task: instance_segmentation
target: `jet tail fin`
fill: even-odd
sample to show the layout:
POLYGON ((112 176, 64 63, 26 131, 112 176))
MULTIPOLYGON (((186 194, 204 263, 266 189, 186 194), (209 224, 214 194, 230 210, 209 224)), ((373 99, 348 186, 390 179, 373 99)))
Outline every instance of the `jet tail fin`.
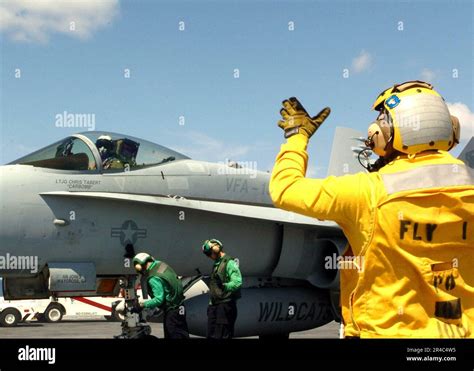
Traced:
POLYGON ((470 141, 469 141, 463 149, 458 158, 466 163, 466 165, 473 169, 474 169, 474 137, 471 137, 470 141))
POLYGON ((346 127, 336 127, 335 133, 334 135, 327 175, 332 175, 339 176, 356 173, 364 170, 363 169, 358 160, 358 154, 365 146, 363 142, 366 139, 362 132, 346 127))

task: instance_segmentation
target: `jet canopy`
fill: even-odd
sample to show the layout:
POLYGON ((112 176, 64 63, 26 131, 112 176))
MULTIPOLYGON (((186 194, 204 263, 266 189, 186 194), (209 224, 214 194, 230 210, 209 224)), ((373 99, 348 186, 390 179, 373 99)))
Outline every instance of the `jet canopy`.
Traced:
POLYGON ((9 164, 23 164, 38 167, 62 170, 88 171, 114 171, 135 170, 147 167, 154 166, 177 160, 190 158, 170 149, 148 141, 130 136, 109 132, 100 132, 92 131, 73 135, 52 144, 12 162, 9 164))

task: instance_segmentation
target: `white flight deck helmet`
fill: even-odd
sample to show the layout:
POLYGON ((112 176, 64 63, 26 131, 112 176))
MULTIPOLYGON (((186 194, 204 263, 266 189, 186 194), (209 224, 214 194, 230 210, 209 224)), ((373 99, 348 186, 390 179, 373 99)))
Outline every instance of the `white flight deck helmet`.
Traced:
POLYGON ((142 273, 145 268, 146 263, 155 261, 155 260, 152 256, 147 253, 142 252, 135 255, 132 262, 134 267, 137 272, 142 273))
POLYGON ((395 85, 383 91, 377 98, 373 105, 374 110, 379 111, 379 115, 374 123, 369 126, 367 144, 378 156, 388 156, 395 151, 411 155, 428 150, 450 150, 459 142, 460 132, 459 120, 455 116, 451 116, 445 101, 433 88, 431 84, 417 80, 395 85))

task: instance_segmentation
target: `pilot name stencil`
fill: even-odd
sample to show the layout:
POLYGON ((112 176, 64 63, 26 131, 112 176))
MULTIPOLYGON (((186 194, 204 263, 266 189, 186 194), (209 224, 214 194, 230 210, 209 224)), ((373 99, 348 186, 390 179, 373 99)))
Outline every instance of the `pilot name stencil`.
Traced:
POLYGON ((143 228, 139 228, 137 224, 132 220, 127 220, 123 222, 122 227, 111 228, 111 237, 114 238, 118 237, 122 246, 126 246, 126 245, 130 244, 134 245, 139 238, 147 238, 147 229, 143 228))
POLYGON ((92 189, 95 185, 100 185, 101 181, 100 180, 82 179, 56 179, 56 184, 61 184, 65 185, 69 189, 77 189, 88 190, 92 189))

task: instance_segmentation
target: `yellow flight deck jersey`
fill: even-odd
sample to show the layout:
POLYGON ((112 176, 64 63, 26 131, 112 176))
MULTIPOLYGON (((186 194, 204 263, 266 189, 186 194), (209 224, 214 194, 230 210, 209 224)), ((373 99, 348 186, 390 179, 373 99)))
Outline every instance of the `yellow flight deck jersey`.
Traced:
POLYGON ((443 337, 474 337, 474 176, 472 170, 445 151, 431 151, 412 156, 401 156, 374 173, 360 173, 322 179, 305 179, 308 157, 306 149, 308 139, 304 135, 298 134, 289 138, 277 157, 270 183, 270 195, 276 207, 321 219, 333 220, 341 226, 354 253, 363 263, 361 269, 348 272, 341 271, 341 300, 346 336, 436 338, 443 337))

